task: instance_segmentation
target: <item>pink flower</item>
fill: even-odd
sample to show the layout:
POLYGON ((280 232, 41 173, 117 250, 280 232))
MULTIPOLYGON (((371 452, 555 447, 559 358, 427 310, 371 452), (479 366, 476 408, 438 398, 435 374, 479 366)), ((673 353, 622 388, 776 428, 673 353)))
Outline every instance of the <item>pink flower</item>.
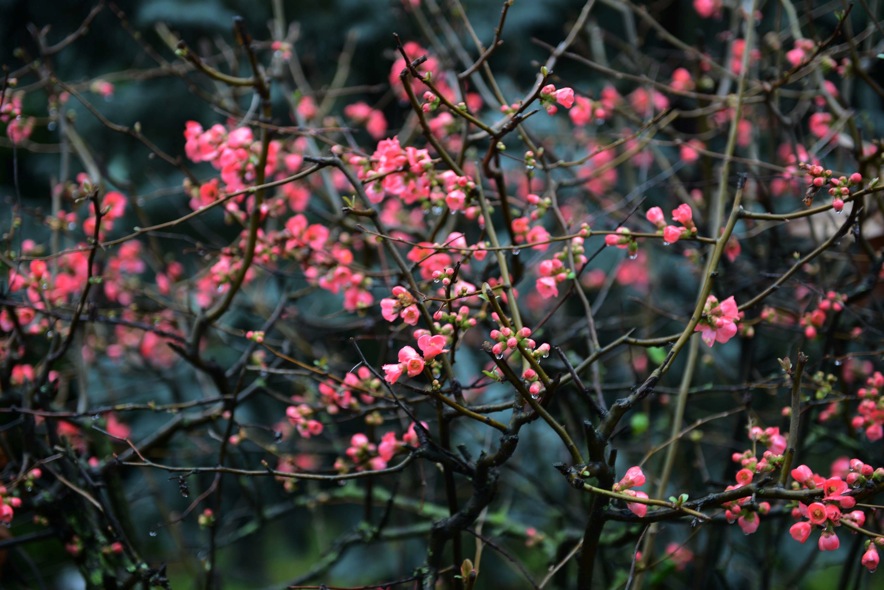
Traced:
POLYGON ((719 15, 721 10, 721 0, 694 0, 693 5, 696 12, 702 18, 708 18, 719 15))
POLYGON ((828 516, 825 505, 819 502, 815 502, 807 506, 807 518, 811 523, 819 525, 824 523, 828 520, 828 516))
POLYGON ((678 226, 669 225, 664 228, 663 232, 664 242, 667 244, 672 244, 676 242, 680 239, 685 228, 678 226))
POLYGON ((13 144, 17 144, 21 143, 29 138, 33 130, 35 119, 32 117, 25 118, 17 117, 8 124, 6 132, 10 140, 13 144))
POLYGON ((647 211, 646 216, 647 220, 659 228, 665 226, 665 221, 663 212, 660 207, 653 207, 647 211))
POLYGON ((710 294, 704 307, 703 317, 694 330, 701 331, 703 340, 710 348, 716 342, 725 343, 731 339, 737 332, 735 321, 739 319, 739 311, 733 296, 718 304, 718 299, 710 294))
POLYGON ((566 87, 556 90, 554 94, 556 102, 561 105, 569 109, 573 106, 575 98, 573 89, 569 87, 566 87))
POLYGON ((817 112, 810 115, 808 122, 810 132, 815 136, 819 138, 825 137, 829 132, 832 119, 832 115, 830 113, 822 112, 817 112))
POLYGON ((867 568, 870 572, 874 573, 878 566, 879 562, 879 558, 876 546, 872 542, 861 558, 862 565, 867 568))
POLYGON ((589 98, 581 96, 575 96, 575 105, 569 112, 569 116, 573 124, 577 126, 584 126, 593 120, 593 106, 592 102, 589 98))
POLYGON ((445 337, 442 335, 435 335, 431 336, 425 334, 418 339, 418 347, 422 350, 424 359, 429 360, 442 353, 447 352, 444 348, 446 341, 445 337))
POLYGON ((855 505, 856 501, 852 496, 846 496, 842 493, 848 490, 848 484, 839 477, 834 477, 826 480, 823 486, 826 500, 837 502, 842 508, 851 508, 855 505))
POLYGON ((749 469, 743 467, 736 475, 736 481, 742 486, 750 485, 754 477, 754 473, 749 469))
POLYGON ((671 84, 670 85, 673 90, 680 91, 689 91, 694 89, 694 82, 690 73, 686 68, 678 68, 673 71, 671 84))
POLYGON ((790 535, 797 541, 803 544, 809 538, 811 531, 811 527, 810 523, 806 521, 803 521, 790 526, 790 535))
POLYGON ((423 371, 425 364, 424 360, 411 346, 404 346, 399 352, 398 357, 400 364, 404 366, 404 370, 407 372, 408 376, 413 377, 419 374, 423 371))
POLYGON ((536 281, 536 288, 539 294, 545 299, 558 296, 557 283, 555 277, 549 276, 544 277, 539 277, 536 281))
POLYGON ((753 534, 757 530, 760 523, 760 519, 756 513, 750 512, 739 517, 737 521, 738 525, 745 535, 753 534))
POLYGON ((825 531, 821 534, 818 545, 820 551, 832 551, 837 550, 840 546, 840 540, 834 532, 825 531))
POLYGON ((605 242, 607 246, 614 246, 623 249, 629 249, 632 242, 631 233, 629 229, 624 227, 619 227, 616 234, 607 234, 605 237, 605 242))
POLYGON ((646 482, 646 478, 642 470, 639 466, 634 466, 629 468, 619 483, 620 489, 627 489, 633 487, 640 487, 646 482))
POLYGON ((391 384, 396 383, 401 376, 403 372, 403 366, 400 364, 387 364, 382 367, 385 373, 385 380, 391 384))
POLYGON ((448 193, 445 199, 447 207, 453 211, 458 211, 463 210, 466 199, 465 193, 462 190, 456 189, 448 193))
POLYGON ((672 218, 686 227, 689 228, 693 227, 692 215, 692 211, 689 205, 683 204, 672 211, 672 218))
MULTIPOLYGON (((627 503, 627 508, 637 516, 643 517, 647 514, 648 506, 642 503, 627 503)), ((626 490, 624 493, 637 498, 647 499, 648 495, 642 491, 630 490, 626 490)))

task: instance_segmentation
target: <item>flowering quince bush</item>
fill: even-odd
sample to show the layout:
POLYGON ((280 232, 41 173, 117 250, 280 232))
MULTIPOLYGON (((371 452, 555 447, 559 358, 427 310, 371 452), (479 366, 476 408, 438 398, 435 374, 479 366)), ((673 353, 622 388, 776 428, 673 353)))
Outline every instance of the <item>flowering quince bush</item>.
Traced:
POLYGON ((259 585, 389 588, 558 587, 715 586, 750 587, 872 586, 884 538, 884 377, 882 373, 882 110, 880 27, 857 7, 836 15, 776 3, 683 2, 704 42, 668 30, 660 8, 587 2, 555 21, 564 37, 536 41, 537 63, 510 48, 507 32, 527 3, 502 0, 496 27, 476 27, 461 3, 395 2, 396 31, 384 56, 344 52, 334 71, 302 67, 305 48, 276 6, 269 39, 253 37, 246 19, 235 19, 231 44, 165 31, 155 45, 115 6, 98 3, 66 37, 33 25, 34 47, 6 66, 0 90, 0 149, 16 174, 3 193, 0 329, 0 516, 4 540, 32 568, 0 566, 0 586, 37 588, 66 566, 92 588, 259 585), (64 66, 103 15, 155 66, 78 80, 64 66), (118 100, 170 76, 193 117, 177 121, 178 106, 162 111, 178 129, 171 151, 149 122, 119 121, 118 100), (127 144, 132 166, 117 166, 98 138, 79 131, 83 117, 127 144), (51 159, 52 185, 23 195, 18 172, 51 159), (350 86, 351 59, 386 71, 371 85, 350 86), (260 544, 286 556, 279 564, 251 550, 260 544), (126 176, 142 166, 153 174, 144 186, 126 176))

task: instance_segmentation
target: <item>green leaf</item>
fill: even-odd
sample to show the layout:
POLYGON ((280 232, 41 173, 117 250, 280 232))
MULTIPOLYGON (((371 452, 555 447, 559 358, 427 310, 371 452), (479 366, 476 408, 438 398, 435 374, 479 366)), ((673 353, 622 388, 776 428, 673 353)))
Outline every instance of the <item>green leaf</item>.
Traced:
POLYGON ((640 412, 635 414, 631 417, 630 424, 632 431, 634 435, 642 435, 648 430, 650 421, 647 413, 640 412))
POLYGON ((656 365, 660 365, 664 362, 667 353, 665 348, 661 347, 651 347, 647 349, 647 353, 650 360, 656 365))

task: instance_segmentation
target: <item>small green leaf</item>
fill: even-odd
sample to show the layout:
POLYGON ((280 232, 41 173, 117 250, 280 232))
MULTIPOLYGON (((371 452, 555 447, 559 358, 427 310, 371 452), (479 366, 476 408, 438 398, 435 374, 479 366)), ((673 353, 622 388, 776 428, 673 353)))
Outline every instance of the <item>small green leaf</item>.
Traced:
POLYGON ((651 347, 647 349, 647 353, 649 358, 655 365, 659 365, 663 363, 666 357, 666 352, 665 348, 661 347, 651 347))
POLYGON ((633 415, 630 421, 631 428, 634 435, 641 435, 648 431, 650 421, 649 416, 645 413, 641 412, 633 415))
POLYGON ((486 370, 482 370, 482 374, 491 379, 495 381, 499 381, 499 377, 494 372, 486 370))

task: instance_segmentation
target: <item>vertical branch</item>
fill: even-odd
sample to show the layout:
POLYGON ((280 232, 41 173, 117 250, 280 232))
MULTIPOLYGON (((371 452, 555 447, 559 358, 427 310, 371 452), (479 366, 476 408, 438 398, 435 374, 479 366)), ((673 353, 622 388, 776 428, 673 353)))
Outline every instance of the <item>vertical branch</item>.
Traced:
POLYGON ((782 468, 779 477, 779 486, 785 486, 788 480, 791 468, 795 458, 798 441, 800 421, 801 385, 802 376, 809 358, 804 353, 799 351, 794 371, 792 376, 791 401, 791 407, 788 448, 785 453, 782 468))

